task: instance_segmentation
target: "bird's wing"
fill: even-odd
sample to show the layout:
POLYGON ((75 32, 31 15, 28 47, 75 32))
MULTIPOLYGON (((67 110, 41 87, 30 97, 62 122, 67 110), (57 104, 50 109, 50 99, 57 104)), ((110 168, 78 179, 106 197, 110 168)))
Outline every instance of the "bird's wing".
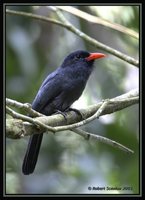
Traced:
POLYGON ((46 107, 45 106, 50 104, 54 99, 55 98, 61 93, 61 88, 60 84, 62 80, 62 76, 58 73, 58 70, 56 70, 56 71, 52 73, 48 76, 47 77, 42 84, 32 104, 32 108, 37 111, 39 112, 44 111, 42 110, 46 107))

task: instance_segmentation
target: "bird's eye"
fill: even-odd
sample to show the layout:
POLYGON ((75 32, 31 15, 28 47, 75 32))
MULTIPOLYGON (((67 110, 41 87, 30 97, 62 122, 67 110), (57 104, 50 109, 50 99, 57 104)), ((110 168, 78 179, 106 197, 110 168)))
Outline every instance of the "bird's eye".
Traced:
POLYGON ((82 57, 80 55, 76 55, 76 58, 79 59, 82 57))

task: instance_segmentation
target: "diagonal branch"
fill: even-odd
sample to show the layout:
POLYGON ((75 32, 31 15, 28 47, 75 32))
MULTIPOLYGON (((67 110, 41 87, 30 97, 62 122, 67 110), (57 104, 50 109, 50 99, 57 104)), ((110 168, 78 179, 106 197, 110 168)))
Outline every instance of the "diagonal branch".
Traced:
POLYGON ((78 129, 74 129, 70 130, 72 131, 83 137, 87 140, 94 140, 92 141, 96 140, 106 144, 108 144, 114 147, 116 147, 128 153, 134 153, 132 150, 117 142, 108 138, 98 135, 89 133, 83 130, 76 128, 78 129))
POLYGON ((139 67, 139 62, 133 58, 124 54, 119 51, 112 48, 100 42, 99 42, 86 34, 81 31, 74 26, 67 20, 59 9, 53 6, 49 6, 49 8, 51 8, 55 11, 59 18, 64 24, 68 26, 68 29, 88 42, 95 47, 99 48, 110 53, 127 62, 138 67, 139 67))
POLYGON ((32 109, 31 104, 27 103, 23 103, 25 104, 18 102, 18 101, 7 98, 6 99, 6 105, 9 106, 15 106, 13 107, 19 108, 30 114, 32 116, 42 116, 44 115, 32 109))
POLYGON ((131 36, 132 37, 136 39, 139 39, 139 36, 137 32, 130 29, 119 24, 114 23, 96 16, 90 14, 76 8, 71 6, 55 6, 58 8, 65 11, 77 16, 83 19, 92 23, 100 24, 104 26, 108 27, 121 32, 131 36))
POLYGON ((55 20, 47 17, 26 12, 18 11, 17 11, 6 9, 6 13, 9 14, 20 15, 24 17, 27 17, 43 21, 44 22, 48 22, 53 23, 62 27, 63 27, 77 35, 87 42, 91 44, 93 46, 97 48, 99 48, 121 59, 137 67, 139 67, 139 61, 131 57, 124 54, 119 51, 112 48, 100 42, 89 36, 83 32, 78 29, 69 22, 63 15, 59 9, 53 6, 49 6, 47 7, 53 9, 53 11, 55 11, 61 21, 55 20))

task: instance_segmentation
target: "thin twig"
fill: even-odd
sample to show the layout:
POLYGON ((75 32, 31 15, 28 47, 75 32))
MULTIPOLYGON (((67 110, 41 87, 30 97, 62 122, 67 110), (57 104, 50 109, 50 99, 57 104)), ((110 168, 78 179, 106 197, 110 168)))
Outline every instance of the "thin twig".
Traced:
POLYGON ((103 111, 106 107, 109 102, 108 98, 106 101, 103 101, 99 108, 96 112, 97 113, 93 114, 90 118, 89 116, 88 118, 76 123, 70 125, 60 126, 56 127, 55 130, 58 131, 66 130, 70 129, 77 128, 86 124, 92 121, 100 116, 103 111))
POLYGON ((39 121, 34 118, 34 119, 30 117, 20 114, 16 112, 7 106, 6 107, 6 112, 10 115, 17 119, 20 119, 28 122, 33 124, 37 126, 39 126, 40 129, 49 130, 47 131, 55 132, 55 128, 50 126, 46 125, 43 123, 39 121))
POLYGON ((67 26, 61 22, 57 20, 55 20, 51 18, 40 15, 35 14, 21 11, 17 11, 6 9, 6 13, 8 14, 12 14, 21 16, 31 18, 42 21, 43 22, 48 22, 61 26, 65 28, 67 28, 67 26))
MULTIPOLYGON (((110 100, 108 99, 102 102, 97 106, 96 105, 97 109, 97 110, 94 114, 87 118, 79 122, 68 125, 60 126, 55 127, 55 131, 57 132, 59 131, 63 131, 65 130, 77 128, 86 124, 94 120, 105 113, 103 111, 107 110, 107 105, 108 107, 112 105, 112 109, 113 107, 114 106, 113 112, 115 112, 115 109, 116 109, 121 108, 121 106, 118 106, 122 104, 122 108, 123 108, 124 103, 125 103, 129 102, 130 104, 129 100, 126 101, 125 99, 121 100, 121 99, 119 100, 118 98, 117 102, 114 101, 116 100, 110 100), (114 105, 115 105, 116 104, 116 108, 115 107, 114 105)), ((131 101, 135 103, 140 99, 137 97, 133 97, 135 98, 131 98, 131 101)), ((111 111, 110 113, 112 113, 111 111)))
POLYGON ((18 101, 7 98, 6 99, 6 105, 11 106, 15 106, 13 107, 22 109, 28 113, 32 116, 36 116, 34 117, 39 116, 44 116, 44 115, 32 109, 31 104, 27 103, 23 103, 25 104, 18 102, 18 101))
POLYGON ((102 142, 106 144, 108 144, 114 147, 116 147, 128 153, 133 153, 135 152, 130 149, 119 143, 115 141, 99 135, 92 134, 80 129, 73 129, 70 131, 72 131, 82 136, 86 139, 89 140, 94 140, 92 141, 96 140, 102 142))
POLYGON ((121 32, 131 36, 132 37, 136 39, 139 39, 139 34, 137 32, 130 29, 119 24, 114 23, 96 16, 90 14, 76 8, 71 6, 55 6, 58 8, 62 10, 66 11, 83 19, 92 23, 95 23, 100 24, 104 26, 108 27, 121 32))

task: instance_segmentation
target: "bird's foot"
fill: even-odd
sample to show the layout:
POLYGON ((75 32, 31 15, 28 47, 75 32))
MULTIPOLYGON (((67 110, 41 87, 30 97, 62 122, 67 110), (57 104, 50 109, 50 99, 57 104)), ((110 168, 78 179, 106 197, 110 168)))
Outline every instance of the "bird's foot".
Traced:
POLYGON ((81 111, 74 108, 68 108, 67 112, 68 111, 74 111, 76 113, 80 116, 81 116, 82 120, 86 119, 85 118, 83 115, 83 113, 81 113, 81 111))
POLYGON ((67 120, 66 113, 59 110, 55 110, 57 111, 53 114, 61 114, 64 118, 67 122, 67 120))
POLYGON ((57 111, 53 114, 61 114, 64 118, 66 121, 67 123, 67 116, 66 118, 67 115, 68 110, 69 111, 73 111, 78 114, 81 118, 83 120, 85 120, 85 118, 82 113, 78 110, 74 108, 69 108, 63 112, 59 110, 55 110, 57 111))

